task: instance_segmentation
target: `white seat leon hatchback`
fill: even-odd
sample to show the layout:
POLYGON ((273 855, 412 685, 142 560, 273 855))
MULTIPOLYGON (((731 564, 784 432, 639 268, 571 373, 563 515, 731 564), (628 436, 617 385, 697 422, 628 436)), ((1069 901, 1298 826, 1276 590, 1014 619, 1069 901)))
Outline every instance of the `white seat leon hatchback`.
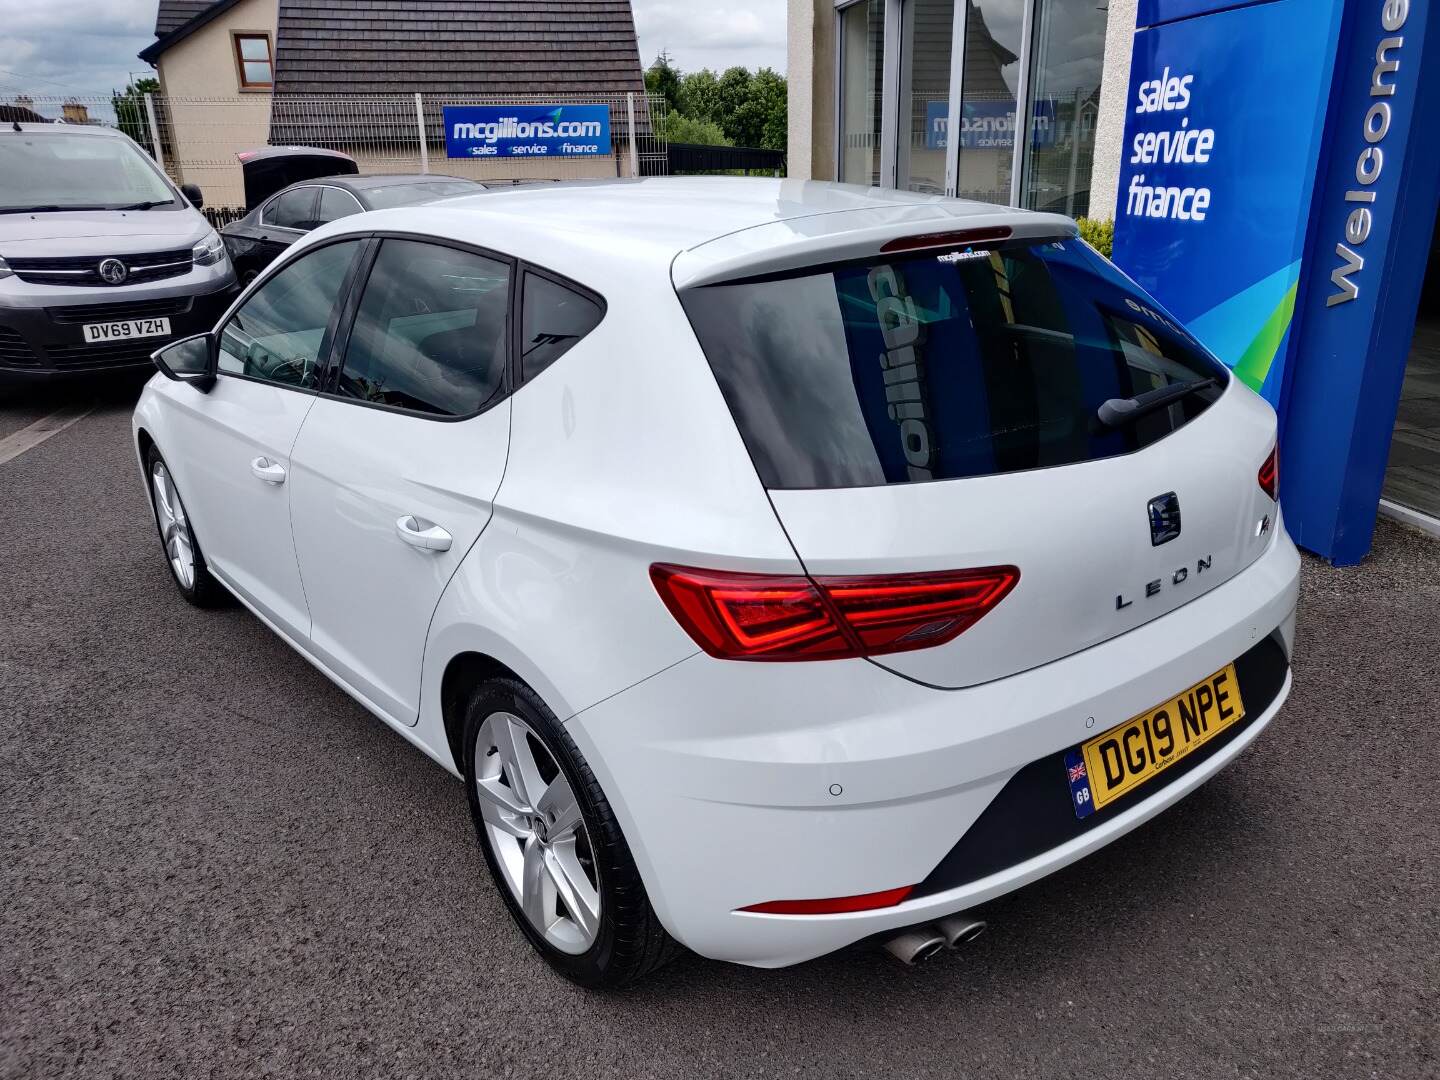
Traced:
POLYGON ((621 986, 685 947, 708 957, 773 968, 873 940, 909 961, 978 932, 977 906, 1085 856, 1178 801, 1242 752, 1274 717, 1289 691, 1299 560, 1277 506, 1276 416, 1155 301, 1083 242, 1069 219, 950 199, 814 182, 720 178, 565 183, 349 216, 301 239, 238 298, 212 333, 166 346, 134 414, 134 436, 166 559, 181 594, 202 607, 232 595, 366 708, 464 782, 483 857, 520 930, 555 969, 584 986, 621 986))

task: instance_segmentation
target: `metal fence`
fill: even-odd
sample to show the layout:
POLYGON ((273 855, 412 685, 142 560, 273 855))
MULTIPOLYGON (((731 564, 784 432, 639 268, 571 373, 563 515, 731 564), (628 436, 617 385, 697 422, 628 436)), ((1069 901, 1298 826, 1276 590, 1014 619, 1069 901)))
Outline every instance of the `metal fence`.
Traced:
POLYGON ((488 181, 662 175, 669 171, 666 144, 659 124, 665 108, 662 96, 642 93, 444 97, 418 94, 346 96, 242 95, 220 98, 179 98, 157 94, 59 98, 22 95, 0 105, 8 117, 110 126, 121 129, 142 145, 177 183, 197 183, 211 208, 239 208, 245 203, 238 152, 270 145, 308 145, 343 151, 356 159, 363 173, 440 173, 488 181), (447 105, 553 104, 608 104, 611 118, 611 153, 592 157, 518 158, 447 158, 441 108, 447 105))

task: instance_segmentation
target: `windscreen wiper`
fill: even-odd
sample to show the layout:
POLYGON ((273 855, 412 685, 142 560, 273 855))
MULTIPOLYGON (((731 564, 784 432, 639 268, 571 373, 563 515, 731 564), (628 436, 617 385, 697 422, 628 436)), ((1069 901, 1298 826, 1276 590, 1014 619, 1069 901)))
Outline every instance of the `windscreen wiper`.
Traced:
POLYGON ((1107 427, 1118 427, 1172 404, 1195 393, 1216 385, 1217 381, 1214 377, 1207 377, 1187 382, 1176 383, 1127 398, 1111 398, 1102 403, 1097 412, 1098 420, 1107 427))
POLYGON ((26 207, 0 207, 0 214, 18 214, 48 212, 58 212, 74 210, 101 210, 106 208, 102 206, 84 206, 38 205, 26 207))
POLYGON ((142 201, 136 203, 115 207, 114 209, 118 211, 141 211, 165 205, 169 205, 173 204, 173 200, 167 199, 168 200, 142 201))

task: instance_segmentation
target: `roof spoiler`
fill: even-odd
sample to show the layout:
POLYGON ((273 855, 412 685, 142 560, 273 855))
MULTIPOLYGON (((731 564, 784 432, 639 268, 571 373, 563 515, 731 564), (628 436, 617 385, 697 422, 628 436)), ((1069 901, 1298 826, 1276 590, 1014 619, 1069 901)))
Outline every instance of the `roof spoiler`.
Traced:
POLYGON ((672 281, 678 290, 730 280, 788 272, 811 266, 860 259, 989 245, 1011 239, 1062 239, 1078 236, 1076 222, 1060 215, 1020 211, 996 207, 993 213, 965 212, 962 223, 935 203, 900 209, 895 206, 820 214, 768 223, 723 236, 678 254, 672 266, 672 281))

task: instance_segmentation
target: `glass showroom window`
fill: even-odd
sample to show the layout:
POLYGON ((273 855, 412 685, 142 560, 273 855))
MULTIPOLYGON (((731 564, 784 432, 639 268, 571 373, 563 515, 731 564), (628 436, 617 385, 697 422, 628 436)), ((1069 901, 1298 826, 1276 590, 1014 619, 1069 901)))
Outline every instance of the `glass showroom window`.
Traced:
POLYGON ((1088 213, 1107 14, 1103 5, 1065 3, 1061 0, 1040 0, 1032 33, 1033 47, 1030 81, 1034 120, 1027 147, 1022 206, 1080 217, 1088 213))
POLYGON ((873 185, 880 183, 881 132, 884 101, 883 86, 883 59, 885 0, 862 0, 840 10, 840 69, 841 73, 838 175, 845 182, 873 185))
POLYGON ((954 0, 909 0, 904 6, 900 49, 899 140, 897 163, 898 186, 919 192, 942 194, 946 191, 946 146, 948 141, 954 0))
POLYGON ((967 0, 961 111, 958 127, 959 148, 956 193, 961 197, 1002 204, 1011 204, 1011 180, 1017 124, 1017 96, 1024 92, 1020 61, 1026 0, 967 0))

